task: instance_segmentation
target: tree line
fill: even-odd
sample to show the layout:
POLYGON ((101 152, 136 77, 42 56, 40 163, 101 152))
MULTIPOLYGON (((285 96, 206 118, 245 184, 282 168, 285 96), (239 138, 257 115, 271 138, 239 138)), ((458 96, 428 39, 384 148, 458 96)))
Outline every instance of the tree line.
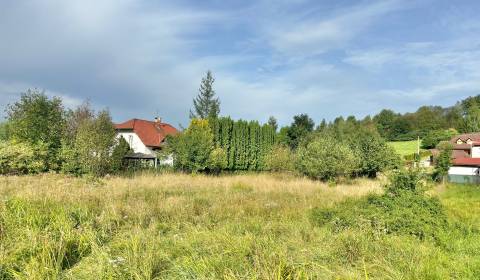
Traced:
POLYGON ((123 168, 123 158, 129 151, 128 143, 121 139, 117 139, 115 129, 110 114, 108 110, 94 111, 88 101, 73 109, 65 109, 61 99, 57 97, 50 98, 42 91, 35 89, 30 89, 21 95, 20 99, 6 107, 7 120, 1 125, 0 140, 0 174, 23 174, 53 171, 78 175, 87 174, 102 175, 119 171, 123 168))

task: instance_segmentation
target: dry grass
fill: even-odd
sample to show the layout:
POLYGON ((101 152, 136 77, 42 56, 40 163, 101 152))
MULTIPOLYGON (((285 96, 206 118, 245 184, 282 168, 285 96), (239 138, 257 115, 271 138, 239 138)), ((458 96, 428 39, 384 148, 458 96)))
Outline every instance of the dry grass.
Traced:
POLYGON ((430 268, 447 258, 433 245, 419 242, 407 237, 388 237, 377 239, 361 231, 337 233, 312 225, 309 214, 313 207, 330 206, 350 197, 355 198, 371 193, 380 193, 385 180, 361 179, 333 186, 303 178, 286 175, 254 174, 213 177, 200 175, 164 174, 143 174, 132 178, 112 177, 98 181, 51 174, 36 176, 0 177, 0 279, 261 279, 364 279, 366 270, 371 278, 421 278, 449 273, 449 268, 430 268), (412 266, 405 262, 398 258, 411 260, 412 266))

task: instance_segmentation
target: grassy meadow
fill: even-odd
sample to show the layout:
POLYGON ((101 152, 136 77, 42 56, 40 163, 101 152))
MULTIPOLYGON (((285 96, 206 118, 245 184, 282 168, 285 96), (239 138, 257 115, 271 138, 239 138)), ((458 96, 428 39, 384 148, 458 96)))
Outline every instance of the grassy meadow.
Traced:
POLYGON ((172 174, 143 174, 131 178, 111 177, 96 181, 50 174, 36 176, 0 177, 0 279, 480 279, 480 189, 475 186, 439 186, 429 191, 428 195, 439 198, 454 229, 433 238, 420 239, 411 234, 389 234, 371 230, 371 225, 341 229, 337 227, 321 226, 312 220, 312 210, 319 208, 334 208, 346 201, 354 202, 373 194, 382 194, 385 181, 361 179, 335 186, 287 175, 252 174, 215 177, 172 174))
POLYGON ((394 148, 397 153, 402 156, 411 155, 417 152, 418 141, 416 140, 412 140, 410 141, 394 141, 388 142, 389 145, 394 148))

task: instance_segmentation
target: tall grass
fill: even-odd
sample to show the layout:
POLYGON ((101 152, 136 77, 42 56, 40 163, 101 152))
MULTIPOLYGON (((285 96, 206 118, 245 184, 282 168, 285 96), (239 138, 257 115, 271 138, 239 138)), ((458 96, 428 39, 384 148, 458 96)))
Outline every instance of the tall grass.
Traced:
POLYGON ((47 174, 35 176, 0 177, 0 279, 366 279, 414 279, 477 278, 480 274, 480 238, 478 222, 480 215, 480 190, 476 187, 454 186, 434 191, 432 195, 439 195, 453 221, 467 224, 469 229, 460 234, 452 233, 450 246, 444 246, 403 235, 374 236, 365 228, 354 228, 339 232, 312 224, 309 218, 312 208, 334 206, 348 198, 355 199, 371 193, 381 193, 383 181, 362 179, 334 186, 286 175, 237 175, 216 177, 169 174, 158 175, 146 174, 129 178, 113 177, 98 181, 47 174))

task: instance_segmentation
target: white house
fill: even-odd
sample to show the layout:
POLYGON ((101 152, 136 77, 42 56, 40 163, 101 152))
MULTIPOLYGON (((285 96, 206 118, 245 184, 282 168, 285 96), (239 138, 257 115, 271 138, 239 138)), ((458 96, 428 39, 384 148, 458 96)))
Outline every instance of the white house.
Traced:
POLYGON ((452 165, 449 169, 448 174, 449 181, 460 183, 480 183, 480 133, 471 133, 469 134, 464 134, 453 137, 450 141, 453 145, 453 154, 452 152, 453 160, 452 165))
MULTIPOLYGON (((133 152, 133 154, 127 156, 126 158, 131 160, 150 161, 156 166, 158 161, 156 152, 161 149, 165 144, 165 140, 168 135, 174 135, 179 132, 176 128, 169 124, 161 122, 160 118, 156 118, 152 121, 137 119, 132 119, 119 124, 115 124, 117 135, 117 137, 122 137, 126 140, 133 152)), ((172 158, 161 162, 163 164, 173 164, 172 158)))

